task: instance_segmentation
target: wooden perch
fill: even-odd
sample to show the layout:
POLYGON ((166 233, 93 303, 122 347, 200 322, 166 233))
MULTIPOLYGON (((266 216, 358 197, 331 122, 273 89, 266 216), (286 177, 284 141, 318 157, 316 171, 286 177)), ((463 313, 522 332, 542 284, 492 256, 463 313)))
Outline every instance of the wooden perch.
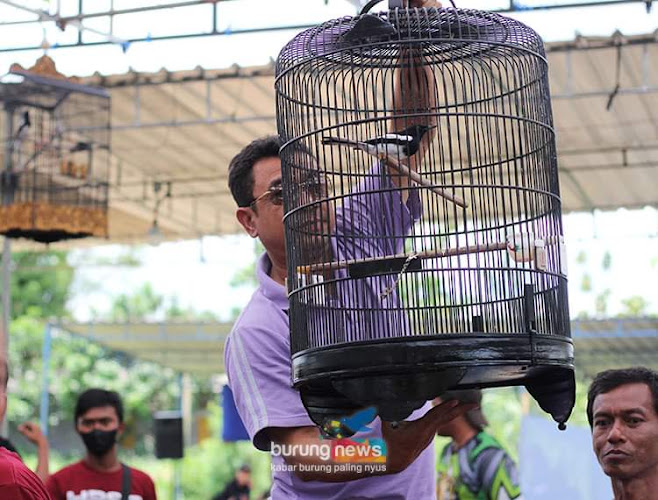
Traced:
POLYGON ((356 259, 339 262, 332 262, 316 263, 297 267, 297 272, 301 274, 324 274, 333 270, 344 269, 354 265, 364 264, 403 259, 424 259, 439 258, 502 250, 507 250, 516 262, 526 262, 535 259, 534 250, 536 241, 544 241, 547 245, 557 244, 564 241, 560 235, 553 235, 537 237, 527 233, 520 233, 509 236, 507 241, 475 245, 468 245, 455 248, 428 250, 416 253, 397 254, 378 257, 371 257, 363 259, 356 259), (525 236, 528 242, 522 242, 525 236), (524 246, 527 252, 523 251, 524 246))
POLYGON ((507 249, 509 243, 505 242, 497 242, 495 243, 467 246, 445 249, 421 251, 415 254, 398 254, 379 257, 373 257, 362 259, 356 259, 338 262, 317 263, 303 266, 298 266, 297 272, 301 274, 323 274, 330 271, 347 268, 351 265, 393 259, 403 259, 413 257, 419 259, 425 259, 438 258, 463 255, 507 249))
POLYGON ((426 187, 431 191, 463 208, 467 208, 468 204, 461 197, 457 195, 435 186, 430 182, 426 180, 419 174, 415 171, 397 161, 396 159, 381 153, 379 156, 380 160, 386 163, 386 165, 396 170, 401 174, 410 178, 419 185, 426 187))

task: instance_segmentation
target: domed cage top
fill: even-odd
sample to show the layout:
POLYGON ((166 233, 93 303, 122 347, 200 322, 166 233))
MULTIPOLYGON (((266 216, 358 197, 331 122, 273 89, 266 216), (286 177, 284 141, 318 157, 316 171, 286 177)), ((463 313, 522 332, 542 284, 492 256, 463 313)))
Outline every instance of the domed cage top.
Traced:
POLYGON ((44 55, 33 68, 26 70, 14 64, 9 73, 0 79, 0 99, 4 112, 0 118, 3 131, 2 166, 0 173, 0 233, 13 238, 22 237, 45 243, 88 236, 107 237, 108 189, 110 158, 110 98, 106 90, 83 85, 58 73, 51 59, 44 55))
POLYGON ((525 384, 543 408, 564 424, 574 403, 573 348, 570 338, 566 270, 554 133, 543 43, 535 32, 515 20, 478 10, 432 9, 395 10, 333 20, 299 34, 279 54, 276 73, 277 125, 284 144, 281 150, 289 292, 293 381, 315 423, 373 405, 385 420, 403 419, 426 401, 449 388, 525 384))

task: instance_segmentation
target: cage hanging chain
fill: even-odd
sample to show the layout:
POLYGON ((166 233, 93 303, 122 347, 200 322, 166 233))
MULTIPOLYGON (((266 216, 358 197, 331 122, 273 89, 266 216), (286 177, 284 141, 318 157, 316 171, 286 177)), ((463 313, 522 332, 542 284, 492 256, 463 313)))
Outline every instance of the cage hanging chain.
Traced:
POLYGON ((415 252, 410 255, 407 258, 395 280, 393 284, 385 289, 384 291, 380 293, 380 298, 385 299, 394 291, 402 276, 406 271, 411 262, 417 258, 419 253, 415 252))

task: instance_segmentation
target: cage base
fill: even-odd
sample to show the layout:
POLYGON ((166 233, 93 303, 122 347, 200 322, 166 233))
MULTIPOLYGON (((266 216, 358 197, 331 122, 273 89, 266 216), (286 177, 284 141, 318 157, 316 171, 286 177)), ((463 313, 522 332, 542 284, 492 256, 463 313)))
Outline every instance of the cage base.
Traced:
POLYGON ((18 202, 8 205, 0 206, 0 233, 10 238, 24 238, 43 243, 50 243, 67 239, 85 238, 90 236, 101 237, 107 237, 108 217, 107 208, 65 205, 58 205, 45 202, 18 202))
POLYGON ((573 371, 573 347, 570 339, 556 336, 498 335, 459 335, 434 336, 417 339, 404 338, 355 343, 305 351, 296 354, 293 358, 293 381, 312 420, 321 426, 329 419, 339 419, 360 409, 375 406, 382 421, 398 421, 406 419, 426 402, 450 389, 459 389, 525 385, 542 409, 548 413, 562 426, 568 420, 575 402, 575 381, 573 371))

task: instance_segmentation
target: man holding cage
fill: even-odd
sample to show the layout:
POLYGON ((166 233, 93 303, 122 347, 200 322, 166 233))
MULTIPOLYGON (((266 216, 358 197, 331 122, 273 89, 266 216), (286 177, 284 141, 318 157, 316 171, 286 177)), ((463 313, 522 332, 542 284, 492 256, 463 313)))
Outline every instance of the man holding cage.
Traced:
MULTIPOLYGON (((437 428, 473 407, 449 400, 431 409, 429 403, 396 428, 376 419, 362 437, 386 440, 385 468, 338 468, 330 452, 332 443, 323 437, 303 406, 299 393, 291 385, 291 375, 288 297, 286 289, 287 267, 283 220, 283 194, 279 137, 269 137, 251 142, 232 160, 229 169, 229 187, 238 206, 236 217, 247 233, 263 242, 266 252, 258 262, 257 274, 260 285, 233 328, 225 347, 225 364, 238 409, 254 445, 260 450, 273 452, 273 499, 286 498, 322 499, 329 498, 383 498, 394 499, 417 498, 430 499, 435 497, 433 439, 437 428)), ((355 248, 348 239, 360 231, 388 231, 395 228, 393 241, 387 241, 386 234, 380 239, 381 245, 393 245, 382 254, 403 250, 404 240, 400 235, 408 233, 421 214, 417 190, 407 189, 411 176, 432 134, 424 133, 409 159, 406 175, 398 163, 379 162, 375 171, 343 206, 324 209, 315 223, 329 225, 335 236, 322 243, 310 238, 308 247, 301 250, 323 254, 351 252, 367 258, 372 252, 381 253, 381 249, 355 248), (368 192, 387 191, 384 197, 357 193, 360 188, 368 192)), ((399 82, 406 86, 404 93, 396 89, 397 106, 392 118, 392 130, 403 130, 414 124, 404 111, 429 107, 436 94, 422 82, 429 82, 422 65, 408 65, 400 74, 399 82)), ((301 191, 300 196, 315 196, 327 187, 325 177, 302 176, 290 189, 301 191)), ((439 7, 439 3, 433 0, 411 0, 409 7, 439 7)), ((426 133, 432 123, 425 123, 426 133)))

